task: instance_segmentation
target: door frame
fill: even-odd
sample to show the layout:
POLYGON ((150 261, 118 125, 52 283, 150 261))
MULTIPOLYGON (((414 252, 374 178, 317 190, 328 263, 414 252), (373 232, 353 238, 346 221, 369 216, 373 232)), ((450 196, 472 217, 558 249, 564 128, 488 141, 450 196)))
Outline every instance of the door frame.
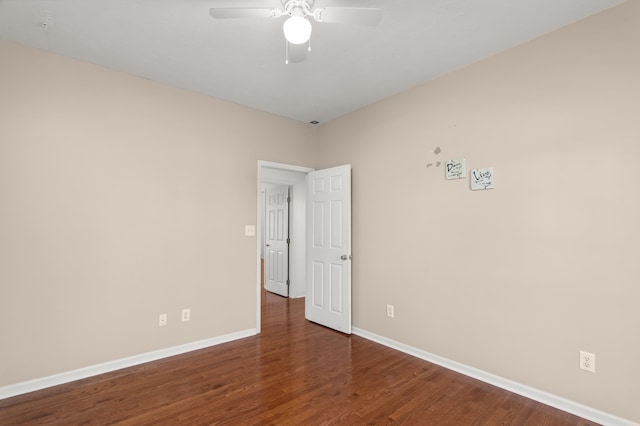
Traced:
MULTIPOLYGON (((257 176, 256 249, 256 287, 257 291, 256 324, 257 333, 261 333, 261 292, 262 292, 260 263, 262 250, 262 243, 264 230, 262 200, 262 183, 274 183, 292 186, 292 201, 290 221, 290 227, 291 249, 289 261, 290 279, 306 279, 306 267, 305 263, 306 253, 306 234, 305 230, 306 214, 306 185, 305 180, 296 179, 294 176, 307 173, 316 170, 312 168, 268 161, 258 160, 257 166, 258 170, 257 176), (280 172, 278 177, 266 177, 270 174, 268 169, 280 172)), ((294 294, 293 297, 302 297, 294 294)))

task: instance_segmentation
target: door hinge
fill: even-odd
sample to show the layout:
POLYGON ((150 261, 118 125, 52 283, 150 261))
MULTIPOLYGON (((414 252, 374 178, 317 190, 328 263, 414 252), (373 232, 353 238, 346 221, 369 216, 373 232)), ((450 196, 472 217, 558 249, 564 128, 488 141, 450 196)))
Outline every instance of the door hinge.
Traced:
POLYGON ((286 285, 289 286, 290 285, 290 281, 288 278, 286 281, 286 285))
POLYGON ((289 244, 290 244, 290 238, 287 238, 286 243, 289 244))
POLYGON ((290 204, 290 197, 288 196, 286 200, 288 204, 289 202, 290 204))

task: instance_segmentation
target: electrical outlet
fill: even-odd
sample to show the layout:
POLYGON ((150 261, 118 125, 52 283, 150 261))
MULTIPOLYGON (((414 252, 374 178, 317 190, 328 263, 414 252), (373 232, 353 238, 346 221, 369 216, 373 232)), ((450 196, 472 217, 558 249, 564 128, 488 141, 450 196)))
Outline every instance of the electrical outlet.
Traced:
POLYGON ((189 321, 190 319, 190 309, 188 308, 184 308, 186 309, 182 309, 181 321, 184 322, 189 321))
POLYGON ((394 318, 394 306, 392 305, 387 305, 387 317, 392 318, 394 318))
POLYGON ((580 351, 580 369, 581 369, 595 373, 595 354, 589 353, 584 351, 580 351))
POLYGON ((159 317, 159 326, 166 326, 168 322, 167 314, 166 313, 164 314, 160 314, 159 317))

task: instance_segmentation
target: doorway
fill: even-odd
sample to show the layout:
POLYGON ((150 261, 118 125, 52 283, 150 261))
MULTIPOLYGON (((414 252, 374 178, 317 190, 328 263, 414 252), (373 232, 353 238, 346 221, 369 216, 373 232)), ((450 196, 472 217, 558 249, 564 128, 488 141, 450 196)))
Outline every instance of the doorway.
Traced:
POLYGON ((259 160, 258 169, 257 232, 257 254, 256 258, 257 280, 257 331, 261 332, 261 296, 262 286, 261 282, 262 274, 260 265, 264 255, 265 241, 265 194, 267 186, 280 185, 290 186, 290 195, 291 199, 289 231, 290 245, 289 268, 289 297, 294 298, 305 297, 307 288, 305 284, 306 274, 305 264, 306 250, 305 246, 306 240, 305 212, 306 206, 306 188, 305 177, 313 168, 259 160))

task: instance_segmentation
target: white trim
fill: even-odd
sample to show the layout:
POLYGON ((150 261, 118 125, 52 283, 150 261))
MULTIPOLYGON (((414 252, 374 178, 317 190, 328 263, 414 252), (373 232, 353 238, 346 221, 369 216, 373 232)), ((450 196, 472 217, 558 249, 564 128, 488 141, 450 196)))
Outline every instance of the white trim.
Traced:
POLYGON ((3 387, 0 387, 0 400, 22 394, 35 391, 54 386, 129 367, 189 352, 256 335, 257 333, 256 329, 249 329, 243 331, 185 344, 155 351, 103 363, 46 377, 40 378, 3 387))
POLYGON ((282 163, 267 161, 262 160, 258 160, 258 167, 261 168, 263 167, 268 168, 278 169, 297 172, 306 173, 314 170, 313 168, 302 166, 293 165, 282 163))
POLYGON ((513 381, 509 380, 461 363, 439 356, 358 328, 353 326, 352 333, 364 338, 438 365, 495 386, 561 410, 600 424, 612 426, 639 426, 633 422, 595 409, 557 396, 513 381))

